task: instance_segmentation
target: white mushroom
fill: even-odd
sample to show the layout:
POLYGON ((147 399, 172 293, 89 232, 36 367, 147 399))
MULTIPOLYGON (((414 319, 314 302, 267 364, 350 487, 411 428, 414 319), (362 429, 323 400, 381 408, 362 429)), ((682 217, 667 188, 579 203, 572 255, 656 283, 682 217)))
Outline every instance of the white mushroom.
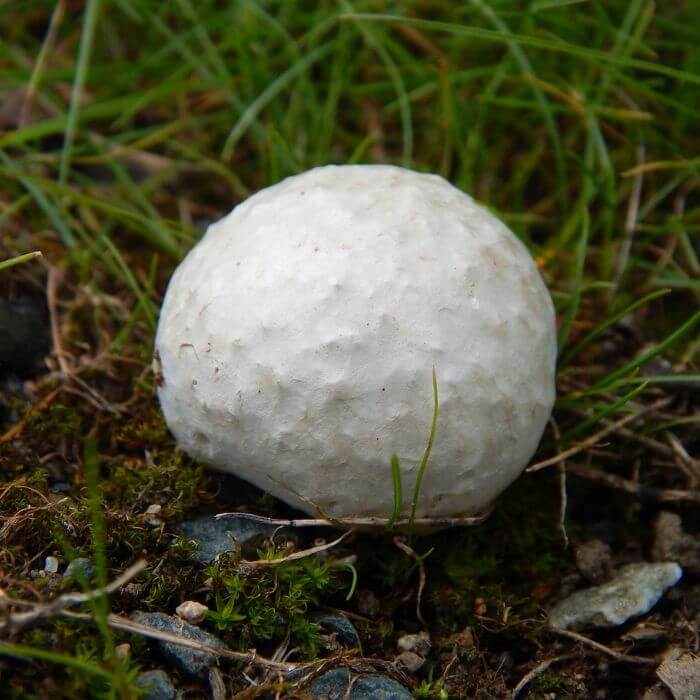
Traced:
POLYGON ((405 513, 409 512, 417 470, 430 429, 433 409, 432 372, 435 367, 440 399, 440 418, 417 509, 417 516, 469 515, 485 507, 520 474, 536 448, 553 405, 556 346, 554 313, 550 296, 528 251, 501 221, 442 178, 390 166, 326 166, 309 171, 257 193, 211 227, 178 268, 169 285, 161 313, 156 342, 163 377, 159 395, 166 421, 182 447, 199 459, 244 478, 303 511, 340 517, 390 515, 394 496, 389 462, 394 451, 400 458, 405 513))

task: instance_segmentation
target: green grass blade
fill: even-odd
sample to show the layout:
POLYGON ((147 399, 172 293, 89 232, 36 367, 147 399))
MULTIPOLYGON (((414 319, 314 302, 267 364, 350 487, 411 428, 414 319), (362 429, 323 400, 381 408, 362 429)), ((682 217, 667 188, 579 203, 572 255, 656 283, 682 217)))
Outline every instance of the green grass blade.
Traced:
POLYGON ((68 175, 74 139, 77 129, 81 104, 92 50, 101 0, 88 0, 85 12, 77 64, 64 136, 64 142, 59 165, 59 182, 65 183, 68 175))
MULTIPOLYGON (((413 156, 413 123, 410 105, 401 73, 391 55, 372 32, 361 22, 357 22, 357 26, 367 42, 377 53, 385 65, 387 72, 395 90, 398 99, 402 128, 402 155, 401 162, 404 167, 410 167, 413 156)), ((351 7, 347 1, 341 4, 346 8, 351 7)), ((356 13, 353 17, 360 17, 356 13)))
POLYGON ((673 345, 694 327, 700 320, 700 311, 698 311, 666 338, 644 354, 608 375, 603 379, 588 389, 586 393, 595 393, 609 387, 618 379, 633 372, 673 345))
POLYGON ((114 674, 95 664, 75 656, 64 654, 30 646, 0 642, 0 654, 17 658, 26 659, 34 659, 48 662, 67 667, 73 668, 88 674, 100 677, 111 683, 115 680, 114 674))
POLYGON ((343 566, 350 571, 352 577, 349 591, 345 598, 346 601, 350 601, 356 590, 358 581, 358 575, 357 570, 355 566, 349 562, 344 562, 343 566))
POLYGON ((434 442, 439 414, 439 400, 436 371, 433 367, 432 378, 432 384, 434 401, 433 414, 430 433, 427 445, 420 463, 414 488, 411 511, 409 522, 409 529, 412 528, 421 491, 422 483, 434 442))
POLYGON ((11 258, 6 260, 0 261, 0 271, 31 260, 42 256, 41 251, 34 251, 29 253, 28 253, 11 258))
POLYGON ((486 41, 501 43, 512 41, 535 48, 571 55, 596 64, 610 64, 667 76, 679 81, 700 85, 700 74, 678 69, 659 63, 616 55, 606 51, 594 49, 561 41, 556 41, 540 37, 488 29, 439 21, 405 17, 397 15, 365 13, 358 12, 341 15, 340 20, 356 20, 408 24, 431 30, 444 32, 486 41))
MULTIPOLYGON (((83 467, 88 493, 88 506, 91 522, 93 553, 96 575, 96 581, 98 588, 104 588, 107 584, 108 577, 105 544, 104 522, 102 511, 103 500, 99 480, 99 455, 96 443, 89 441, 85 443, 84 452, 83 467)), ((94 599, 91 603, 96 624, 103 638, 105 646, 105 660, 110 661, 116 658, 116 653, 112 632, 108 624, 108 618, 110 611, 110 606, 108 596, 104 595, 94 599)))
POLYGON ((644 381, 640 386, 636 387, 627 394, 587 419, 576 425, 561 436, 561 440, 565 440, 570 438, 597 425, 600 421, 615 413, 624 406, 635 396, 644 390, 648 386, 648 381, 644 381))
MULTIPOLYGON (((559 183, 559 198, 562 211, 566 211, 568 199, 568 185, 562 145, 560 135, 547 98, 544 92, 536 82, 530 80, 530 87, 541 113, 551 140, 554 151, 555 162, 559 183)), ((524 76, 534 76, 535 72, 530 61, 520 45, 515 39, 506 43, 519 66, 524 76)), ((490 5, 480 0, 470 0, 497 30, 505 34, 510 34, 508 27, 494 11, 490 5)))
POLYGON ((559 364, 560 369, 565 366, 576 356, 607 329, 637 309, 657 298, 670 293, 671 289, 661 289, 646 295, 640 299, 627 306, 623 309, 607 319, 592 330, 573 347, 564 354, 559 364))
POLYGON ((234 125, 226 139, 222 151, 222 159, 229 160, 238 141, 245 132, 256 119, 265 106, 271 101, 297 77, 324 57, 329 54, 335 43, 332 41, 311 51, 272 81, 258 97, 251 102, 234 125))
POLYGON ((395 522, 400 516, 403 502, 402 488, 402 484, 399 459, 397 453, 392 453, 390 459, 390 464, 392 477, 393 497, 393 507, 391 516, 387 525, 388 530, 392 529, 395 522))
POLYGON ((581 233, 576 250, 576 263, 575 267, 572 291, 565 318, 558 336, 558 347, 563 348, 567 341, 580 304, 584 267, 588 245, 590 225, 590 219, 587 207, 583 206, 581 210, 582 217, 581 228, 581 233))

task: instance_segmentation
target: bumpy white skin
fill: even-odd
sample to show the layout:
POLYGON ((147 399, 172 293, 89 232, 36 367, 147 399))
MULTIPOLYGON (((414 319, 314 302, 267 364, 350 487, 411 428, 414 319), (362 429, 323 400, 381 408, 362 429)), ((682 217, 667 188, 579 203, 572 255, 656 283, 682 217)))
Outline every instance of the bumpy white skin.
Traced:
POLYGON ((336 516, 389 516, 393 499, 389 462, 392 451, 400 456, 405 512, 409 510, 418 465, 428 438, 433 410, 431 368, 436 367, 441 409, 433 452, 422 485, 418 516, 473 514, 486 506, 519 475, 536 448, 554 402, 555 322, 550 296, 528 251, 504 224, 442 178, 390 166, 329 166, 315 169, 257 193, 211 227, 174 273, 162 308, 156 342, 164 380, 158 394, 168 425, 185 451, 218 468, 238 475, 302 510, 336 516))

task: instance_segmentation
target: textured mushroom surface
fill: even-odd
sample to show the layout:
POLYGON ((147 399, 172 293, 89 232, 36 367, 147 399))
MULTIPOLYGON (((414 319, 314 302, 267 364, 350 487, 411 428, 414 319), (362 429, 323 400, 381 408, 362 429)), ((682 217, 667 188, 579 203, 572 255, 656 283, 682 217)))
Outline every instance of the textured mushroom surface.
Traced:
POLYGON ((440 416, 432 455, 423 481, 418 516, 473 514, 486 506, 521 473, 537 446, 553 404, 556 346, 552 300, 528 251, 498 218, 440 177, 391 166, 326 166, 292 177, 251 197, 210 228, 173 274, 162 308, 156 342, 162 377, 159 395, 166 421, 182 447, 205 462, 242 477, 304 511, 337 516, 389 516, 393 499, 389 462, 392 451, 400 455, 405 513, 409 510, 417 469, 429 434, 433 408, 432 371, 435 366, 440 397, 440 416))

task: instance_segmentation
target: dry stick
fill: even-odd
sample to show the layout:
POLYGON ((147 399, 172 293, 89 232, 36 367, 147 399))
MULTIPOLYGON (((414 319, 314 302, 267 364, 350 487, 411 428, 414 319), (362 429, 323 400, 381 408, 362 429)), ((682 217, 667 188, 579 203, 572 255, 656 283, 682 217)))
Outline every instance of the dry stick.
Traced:
POLYGON ((640 485, 638 482, 584 466, 570 464, 567 469, 568 473, 609 487, 624 491, 630 494, 648 498, 662 502, 687 502, 700 503, 700 491, 695 491, 672 489, 661 489, 640 485))
MULTIPOLYGON (((0 630, 9 627, 16 629, 55 615, 63 615, 68 612, 68 608, 85 603, 113 592, 119 589, 144 570, 147 565, 145 560, 139 560, 106 586, 82 593, 69 593, 59 596, 48 604, 29 603, 33 609, 24 613, 10 613, 5 620, 0 620, 0 630)), ((22 601, 4 597, 1 601, 4 608, 14 605, 23 606, 28 606, 27 601, 22 601)))
MULTIPOLYGON (((623 427, 616 430, 622 436, 633 440, 652 450, 653 450, 666 457, 673 456, 673 450, 665 444, 646 435, 636 433, 635 431, 628 428, 623 427)), ((574 409, 574 412, 587 418, 592 414, 588 411, 574 409)), ((603 418, 600 422, 606 427, 612 425, 612 421, 603 418)), ((605 399, 609 398, 612 402, 612 397, 606 395, 605 399)))
MULTIPOLYGON (((307 519, 275 519, 253 514, 241 512, 220 513, 215 518, 237 517, 244 518, 264 524, 295 528, 310 527, 384 527, 390 522, 390 518, 370 517, 329 518, 307 519)), ((493 509, 489 508, 485 513, 476 516, 462 517, 432 517, 416 518, 412 523, 419 527, 456 527, 481 525, 491 514, 493 509)), ((409 526, 410 519, 401 519, 393 522, 396 527, 409 526)))
POLYGON ((66 360, 67 354, 63 348, 61 339, 58 319, 57 298, 58 272, 56 267, 50 266, 48 271, 47 288, 47 303, 49 311, 51 333, 54 351, 58 361, 60 370, 60 377, 65 381, 71 381, 82 387, 90 395, 87 397, 78 393, 82 398, 86 399, 92 403, 91 398, 96 402, 95 407, 114 414, 118 412, 97 391, 88 385, 85 381, 78 377, 76 371, 70 368, 66 360))
POLYGON ((62 387, 58 387, 50 392, 26 413, 19 421, 0 437, 0 444, 11 441, 21 433, 26 425, 30 417, 33 417, 36 413, 44 410, 55 398, 62 390, 62 387))
POLYGON ((322 517, 314 519, 276 520, 246 513, 222 513, 215 517, 235 516, 251 518, 258 522, 293 527, 331 526, 338 527, 365 527, 384 528, 390 524, 396 527, 453 527, 479 525, 485 521, 491 514, 493 510, 492 505, 482 514, 475 516, 448 518, 450 517, 425 518, 393 520, 389 518, 368 516, 364 517, 356 517, 336 518, 324 512, 320 506, 296 491, 289 485, 275 479, 268 473, 267 476, 270 480, 288 490, 315 510, 322 517))
POLYGON ((341 541, 354 532, 354 530, 348 530, 335 540, 329 543, 318 545, 308 549, 298 551, 284 557, 275 559, 262 559, 253 561, 245 560, 240 561, 240 565, 250 568, 257 568, 269 566, 276 566, 283 563, 308 557, 329 549, 339 544, 341 541))
POLYGON ((574 640, 587 645, 619 661, 642 665, 658 665, 658 659, 623 654, 616 651, 585 636, 573 631, 555 627, 551 627, 550 631, 562 636, 568 637, 574 640))
POLYGON ((399 537, 395 537, 394 542, 397 547, 414 559, 417 563, 419 571, 419 582, 416 601, 416 616, 426 629, 428 626, 422 615, 421 608, 422 596, 426 581, 426 576, 425 567, 423 563, 423 559, 409 546, 399 537))
POLYGON ((648 413, 668 404, 671 399, 665 398, 641 409, 638 412, 626 415, 580 443, 551 458, 539 462, 526 468, 526 472, 536 472, 548 466, 559 463, 580 452, 596 444, 599 440, 631 422, 637 419, 642 415, 648 413))
POLYGON ((692 458, 680 441, 671 431, 665 431, 665 435, 671 447, 672 452, 678 463, 679 468, 685 473, 688 478, 690 487, 695 488, 700 480, 700 461, 696 459, 692 458))
MULTIPOLYGON (((308 670, 314 672, 321 668, 343 665, 354 668, 353 660, 342 654, 317 661, 307 662, 283 662, 261 656, 254 650, 247 652, 239 652, 226 648, 212 647, 196 640, 183 637, 176 634, 165 632, 150 626, 142 624, 118 615, 110 614, 106 620, 110 627, 160 641, 173 644, 216 656, 269 669, 276 669, 283 672, 290 672, 296 670, 308 670)), ((62 616, 81 621, 94 621, 93 616, 89 614, 77 613, 65 610, 62 616)), ((372 668, 376 666, 383 667, 384 672, 392 672, 391 664, 375 659, 370 660, 360 659, 360 664, 369 661, 372 668)))
POLYGON ((227 700, 226 686, 223 677, 219 668, 213 665, 209 670, 209 674, 208 674, 212 700, 227 700))
MULTIPOLYGON (((277 662, 259 655, 255 651, 249 652, 238 652, 225 648, 217 648, 206 645, 194 639, 190 639, 171 633, 165 632, 149 626, 141 624, 119 615, 110 614, 107 619, 108 625, 113 628, 137 634, 149 638, 185 647, 224 658, 227 658, 269 668, 275 668, 287 672, 312 666, 312 663, 277 662)), ((93 621, 93 616, 89 614, 75 613, 65 610, 63 616, 72 619, 87 621, 93 621)))
POLYGON ((66 354, 63 349, 60 334, 58 320, 57 304, 56 300, 57 296, 57 282, 58 272, 55 266, 50 266, 48 271, 47 288, 47 302, 50 318, 50 324, 52 340, 54 347, 54 353, 57 358, 61 372, 65 375, 71 375, 71 370, 66 360, 66 354))
MULTIPOLYGON (((568 549, 569 541, 565 523, 568 500, 567 494, 566 471, 566 461, 562 460, 558 466, 559 474, 560 496, 560 510, 558 526, 562 534, 564 545, 564 549, 568 549)), ((561 434, 556 420, 551 416, 549 420, 557 442, 560 440, 561 434)))
POLYGON ((525 688, 528 685, 551 666, 556 663, 573 659, 579 656, 576 654, 567 654, 547 659, 536 666, 523 677, 512 691, 511 700, 516 700, 520 694, 525 688))
POLYGON ((59 377, 67 381, 71 381, 83 388, 87 396, 80 391, 67 389, 67 391, 74 393, 89 402, 99 410, 104 410, 115 415, 119 412, 113 406, 92 387, 79 376, 74 370, 71 374, 67 375, 63 373, 58 374, 59 377))
MULTIPOLYGON (((672 456, 673 452, 671 448, 656 440, 645 435, 638 434, 627 428, 621 428, 618 432, 624 437, 632 439, 646 447, 659 453, 666 457, 672 456)), ((610 424, 610 421, 604 421, 605 424, 610 424)))

